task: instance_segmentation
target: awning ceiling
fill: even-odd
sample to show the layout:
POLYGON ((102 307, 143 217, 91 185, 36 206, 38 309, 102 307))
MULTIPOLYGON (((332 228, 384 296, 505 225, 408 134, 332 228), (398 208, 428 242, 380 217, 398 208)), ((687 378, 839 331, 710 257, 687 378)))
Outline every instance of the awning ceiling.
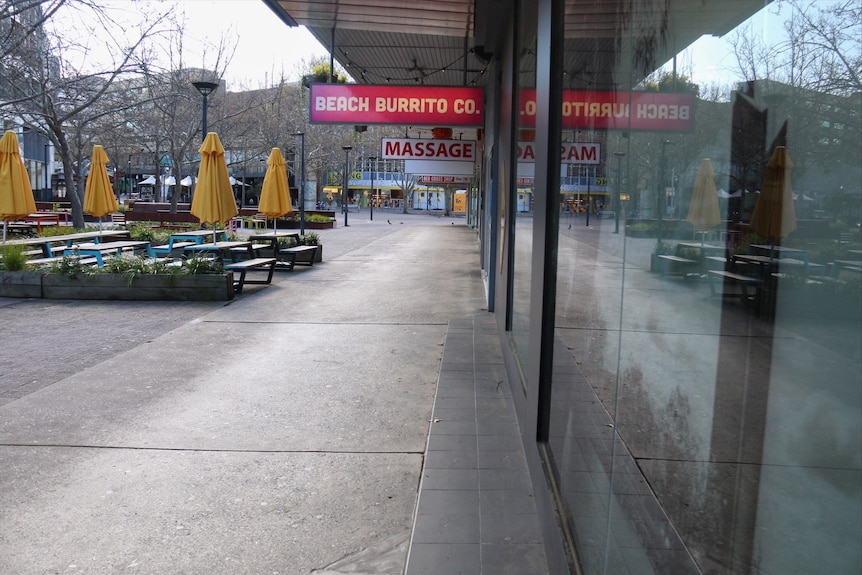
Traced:
MULTIPOLYGON (((486 84, 484 53, 493 52, 504 31, 494 14, 509 3, 498 0, 263 0, 287 25, 304 25, 324 47, 334 47, 333 56, 359 84, 482 85, 486 84)), ((565 9, 566 53, 564 68, 567 88, 627 89, 632 86, 621 85, 622 78, 634 84, 704 34, 723 35, 765 5, 764 0, 643 0, 636 2, 620 0, 567 0, 565 9), (617 52, 639 52, 638 70, 619 69, 617 52), (656 31, 665 41, 655 37, 656 31)), ((528 70, 522 81, 529 84, 531 80, 528 70)))

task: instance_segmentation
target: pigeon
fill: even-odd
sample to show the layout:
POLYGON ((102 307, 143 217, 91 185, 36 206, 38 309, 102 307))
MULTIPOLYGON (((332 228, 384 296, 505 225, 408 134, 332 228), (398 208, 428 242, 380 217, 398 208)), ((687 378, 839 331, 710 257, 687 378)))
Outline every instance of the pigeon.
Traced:
POLYGON ((387 220, 387 223, 391 225, 391 221, 389 220, 387 220))

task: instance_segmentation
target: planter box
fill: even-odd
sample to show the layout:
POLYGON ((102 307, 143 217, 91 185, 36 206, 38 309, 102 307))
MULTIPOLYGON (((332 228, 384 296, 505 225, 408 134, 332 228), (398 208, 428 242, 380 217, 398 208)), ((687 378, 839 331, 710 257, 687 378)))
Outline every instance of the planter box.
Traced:
MULTIPOLYGON (((312 222, 306 221, 305 226, 306 229, 331 229, 335 227, 335 220, 327 222, 312 222)), ((292 221, 278 220, 277 225, 278 229, 300 229, 300 222, 296 221, 292 221)))
POLYGON ((0 271, 0 297, 31 298, 42 298, 42 274, 38 272, 28 271, 18 271, 14 272, 6 271, 0 271))
POLYGON ((178 275, 144 275, 133 278, 130 283, 128 276, 120 274, 101 274, 93 276, 81 276, 73 278, 59 274, 46 274, 43 278, 42 292, 45 299, 104 299, 127 300, 220 301, 233 299, 233 273, 226 274, 178 275))
POLYGON ((106 274, 72 277, 61 274, 40 274, 32 272, 4 272, 9 278, 0 278, 0 296, 9 297, 40 297, 48 299, 134 300, 213 301, 223 301, 234 299, 233 273, 194 275, 144 275, 133 278, 130 283, 128 276, 120 274, 106 274), (33 276, 41 282, 37 290, 34 283, 33 276))

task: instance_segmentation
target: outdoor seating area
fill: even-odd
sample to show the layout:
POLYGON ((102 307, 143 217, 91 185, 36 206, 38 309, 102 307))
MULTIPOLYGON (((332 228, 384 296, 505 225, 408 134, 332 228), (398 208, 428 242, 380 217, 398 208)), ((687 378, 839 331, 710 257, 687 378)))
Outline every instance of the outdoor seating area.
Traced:
POLYGON ((752 243, 743 250, 729 243, 706 243, 679 241, 672 248, 673 254, 657 254, 653 271, 664 277, 673 276, 696 282, 700 280, 708 283, 710 296, 740 301, 761 317, 770 317, 780 292, 790 290, 815 293, 826 285, 840 296, 850 293, 858 293, 862 280, 862 250, 857 249, 857 244, 825 240, 811 243, 810 250, 798 244, 792 246, 776 244, 752 243), (830 253, 833 257, 823 256, 830 253))

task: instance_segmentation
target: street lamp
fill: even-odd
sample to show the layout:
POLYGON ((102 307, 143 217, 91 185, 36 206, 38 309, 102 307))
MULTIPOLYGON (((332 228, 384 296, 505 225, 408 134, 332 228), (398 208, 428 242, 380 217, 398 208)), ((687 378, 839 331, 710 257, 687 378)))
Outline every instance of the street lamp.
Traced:
POLYGON ((378 158, 375 156, 370 156, 368 159, 372 162, 371 181, 371 192, 370 215, 370 221, 373 221, 373 209, 375 201, 375 195, 374 184, 376 168, 376 162, 378 158))
POLYGON ((128 183, 126 193, 127 191, 127 202, 131 197, 133 192, 132 187, 131 165, 131 161, 132 155, 130 154, 128 155, 127 170, 127 181, 128 183))
POLYGON ((300 234, 305 235, 305 179, 306 175, 305 168, 305 157, 304 132, 298 132, 293 134, 295 136, 299 136, 301 140, 301 158, 300 181, 299 201, 300 203, 300 234))
POLYGON ((665 209, 666 193, 665 177, 666 163, 666 145, 675 145, 675 142, 666 139, 661 142, 661 152, 659 168, 658 195, 657 201, 658 203, 658 226, 657 239, 660 243, 663 238, 663 218, 665 209))
POLYGON ((615 227, 614 232, 615 234, 619 233, 620 207, 621 181, 622 183, 621 170, 621 159, 625 156, 625 152, 618 151, 613 153, 617 160, 617 178, 614 203, 615 217, 615 227))
POLYGON ((204 140, 207 134, 207 118, 208 96, 218 88, 218 83, 202 81, 198 81, 191 84, 203 95, 202 119, 202 141, 204 140))
POLYGON ((347 203, 348 199, 349 169, 349 153, 353 146, 346 145, 341 147, 345 152, 345 161, 343 177, 343 187, 342 206, 344 214, 344 226, 348 228, 348 210, 347 203))

